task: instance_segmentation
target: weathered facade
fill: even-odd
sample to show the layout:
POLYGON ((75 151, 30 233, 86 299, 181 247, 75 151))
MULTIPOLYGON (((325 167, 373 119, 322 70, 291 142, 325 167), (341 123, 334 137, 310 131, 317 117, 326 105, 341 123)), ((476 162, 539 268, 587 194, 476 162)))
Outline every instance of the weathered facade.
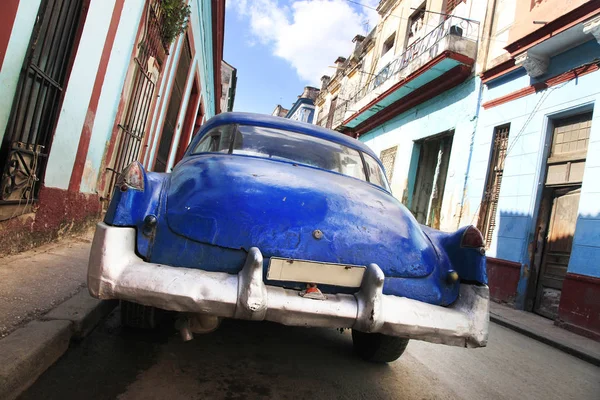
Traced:
POLYGON ((474 136, 477 119, 480 81, 474 72, 482 69, 481 53, 488 43, 483 32, 487 14, 487 2, 467 1, 398 1, 386 0, 379 3, 380 22, 366 37, 358 35, 354 38, 355 48, 349 58, 339 57, 336 61, 336 74, 331 77, 323 77, 323 89, 317 101, 319 111, 317 123, 349 134, 368 144, 380 155, 385 165, 394 195, 404 202, 421 223, 445 230, 452 230, 460 227, 465 205, 462 199, 469 166, 465 155, 474 136))
POLYGON ((489 244, 488 261, 491 294, 497 299, 553 319, 558 323, 588 336, 600 338, 600 153, 600 123, 598 111, 600 76, 598 60, 600 56, 600 1, 565 1, 556 0, 509 1, 504 0, 496 11, 487 68, 483 75, 482 108, 472 155, 472 166, 468 181, 469 215, 476 219, 489 244))
POLYGON ((596 111, 600 28, 600 1, 504 0, 481 2, 468 0, 419 2, 383 0, 379 4, 380 22, 369 35, 355 37, 356 48, 348 58, 338 57, 336 75, 322 77, 323 88, 317 100, 317 123, 350 134, 372 147, 383 160, 395 196, 402 200, 421 223, 451 231, 463 225, 477 224, 488 244, 488 270, 491 293, 494 299, 554 319, 557 323, 591 337, 600 338, 600 194, 598 161, 600 152, 596 111))
POLYGON ((237 69, 232 66, 226 62, 222 60, 221 69, 222 91, 220 108, 222 112, 226 112, 233 111, 233 109, 237 84, 237 69))
POLYGON ((55 238, 97 219, 106 203, 119 171, 132 161, 140 159, 149 170, 168 170, 181 155, 190 139, 195 126, 220 111, 222 58, 225 6, 222 0, 189 1, 190 19, 186 31, 170 42, 164 34, 167 21, 162 9, 163 0, 10 0, 1 4, 0 55, 0 134, 2 138, 0 161, 2 174, 0 198, 0 253, 15 252, 55 238))
POLYGON ((303 92, 294 103, 285 115, 285 118, 310 123, 315 123, 315 107, 314 102, 319 93, 319 89, 310 86, 306 86, 303 92))
POLYGON ((283 107, 279 104, 278 104, 273 111, 271 115, 275 116, 284 117, 286 116, 289 110, 283 107))

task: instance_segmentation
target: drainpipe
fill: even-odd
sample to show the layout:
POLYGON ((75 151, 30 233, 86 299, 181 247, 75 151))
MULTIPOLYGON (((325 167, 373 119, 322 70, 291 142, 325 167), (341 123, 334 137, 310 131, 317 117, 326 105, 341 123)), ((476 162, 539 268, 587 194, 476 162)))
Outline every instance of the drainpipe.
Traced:
MULTIPOLYGON (((481 107, 483 90, 483 84, 480 80, 479 85, 479 89, 476 108, 474 118, 475 121, 471 137, 469 154, 461 199, 459 217, 457 223, 457 229, 459 228, 462 219, 466 194, 467 192, 467 185, 473 153, 474 143, 476 133, 479 119, 479 115, 481 107)), ((487 65, 487 58, 488 58, 492 32, 495 12, 496 10, 497 0, 492 0, 492 7, 487 7, 486 16, 483 23, 488 22, 488 30, 485 33, 482 26, 482 39, 486 34, 487 38, 485 41, 484 56, 482 60, 483 70, 487 65), (490 15, 490 20, 488 21, 488 15, 490 15), (491 11, 491 14, 487 14, 491 11)), ((476 56, 475 64, 475 68, 477 68, 477 58, 476 56)))
POLYGON ((459 228, 461 223, 467 189, 468 176, 469 176, 474 146, 474 142, 478 124, 481 105, 482 100, 483 84, 479 81, 479 88, 476 107, 475 114, 473 118, 474 122, 470 143, 469 155, 464 179, 463 188, 461 199, 459 217, 457 221, 456 229, 459 228))

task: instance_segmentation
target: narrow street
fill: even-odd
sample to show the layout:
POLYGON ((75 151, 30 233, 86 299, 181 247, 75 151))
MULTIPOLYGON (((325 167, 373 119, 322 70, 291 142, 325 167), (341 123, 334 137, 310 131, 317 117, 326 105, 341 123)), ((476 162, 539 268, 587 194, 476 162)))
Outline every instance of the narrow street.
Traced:
POLYGON ((465 399, 600 400, 600 0, 0 0, 0 400, 77 399, 300 399, 465 399), (166 317, 156 330, 132 329, 156 324, 159 314, 166 317), (414 337, 473 349, 417 341, 414 337))
POLYGON ((389 365, 368 364, 352 355, 351 337, 348 331, 286 327, 269 323, 254 323, 239 321, 225 321, 219 330, 184 343, 174 331, 151 334, 123 330, 120 325, 120 314, 118 309, 87 338, 71 347, 67 353, 22 395, 20 399, 221 399, 450 399, 596 399, 600 389, 600 369, 583 361, 493 323, 490 327, 490 340, 487 348, 470 350, 412 341, 401 359, 389 365))

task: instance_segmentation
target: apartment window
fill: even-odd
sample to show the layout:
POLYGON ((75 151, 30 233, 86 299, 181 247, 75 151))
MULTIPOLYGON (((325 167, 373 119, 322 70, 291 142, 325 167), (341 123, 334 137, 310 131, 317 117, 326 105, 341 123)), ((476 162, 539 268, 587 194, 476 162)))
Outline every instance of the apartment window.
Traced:
POLYGON ((586 113, 554 122, 555 126, 551 152, 551 157, 572 153, 581 152, 586 153, 588 148, 591 126, 592 113, 586 113))
POLYGON ((424 25, 425 13, 426 7, 424 2, 409 18, 408 25, 407 40, 407 44, 410 44, 416 40, 420 35, 422 29, 424 25))
POLYGON ((499 195, 502 181, 504 165, 508 144, 509 133, 510 125, 495 127, 492 154, 488 169, 487 180, 483 199, 480 212, 478 227, 482 233, 486 243, 486 247, 489 248, 494 230, 496 226, 496 218, 499 195))
POLYGON ((397 146, 381 151, 380 158, 384 166, 387 179, 391 184, 397 150, 397 146))
POLYGON ((382 56, 384 55, 391 50, 394 45, 395 41, 396 32, 395 32, 389 36, 386 40, 383 45, 382 52, 382 56))
POLYGON ((448 14, 452 14, 452 13, 457 6, 461 3, 465 3, 467 1, 465 0, 447 0, 445 13, 448 14))

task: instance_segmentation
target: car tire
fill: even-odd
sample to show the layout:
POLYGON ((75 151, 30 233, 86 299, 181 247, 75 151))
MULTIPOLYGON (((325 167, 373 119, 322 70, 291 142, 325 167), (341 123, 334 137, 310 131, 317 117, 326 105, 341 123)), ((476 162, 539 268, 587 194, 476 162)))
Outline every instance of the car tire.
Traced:
POLYGON ((155 329, 157 326, 157 309, 153 307, 141 305, 136 303, 125 301, 120 301, 121 311, 121 325, 127 328, 142 329, 155 329))
POLYGON ((390 336, 379 333, 366 333, 355 330, 352 330, 352 334, 354 351, 362 358, 367 361, 378 363, 388 363, 397 360, 404 352, 408 344, 409 339, 390 336))

